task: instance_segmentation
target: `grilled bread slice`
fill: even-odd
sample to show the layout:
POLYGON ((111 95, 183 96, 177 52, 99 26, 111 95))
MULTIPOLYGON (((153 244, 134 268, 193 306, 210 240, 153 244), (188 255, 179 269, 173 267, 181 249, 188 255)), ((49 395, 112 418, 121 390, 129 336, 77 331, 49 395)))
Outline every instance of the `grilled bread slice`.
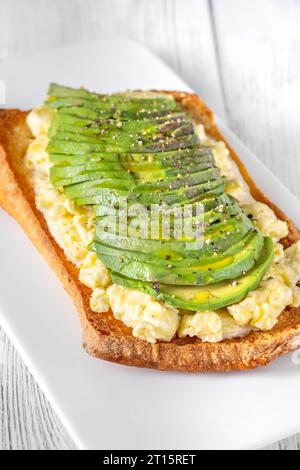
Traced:
MULTIPOLYGON (((193 372, 247 370, 266 365, 281 355, 292 351, 300 347, 300 308, 287 308, 281 315, 278 323, 272 330, 264 332, 253 332, 244 337, 227 340, 217 343, 206 343, 196 338, 175 338, 169 342, 159 342, 152 344, 133 337, 130 329, 121 322, 115 319, 111 312, 97 314, 91 311, 90 306, 91 290, 79 282, 79 270, 67 258, 50 233, 45 219, 36 207, 32 177, 25 164, 25 155, 32 137, 26 122, 27 113, 17 110, 0 110, 0 206, 17 220, 52 269, 56 272, 68 293, 72 298, 78 311, 83 332, 83 346, 88 353, 98 358, 127 365, 164 370, 172 370, 193 372)), ((213 114, 195 94, 176 92, 170 92, 179 103, 193 115, 195 122, 203 124, 208 136, 225 141, 215 125, 213 114)), ((291 220, 262 193, 250 176, 245 167, 233 150, 227 144, 232 157, 249 187, 254 198, 272 208, 279 219, 286 221, 289 227, 289 236, 280 242, 287 248, 300 239, 300 234, 291 220)))

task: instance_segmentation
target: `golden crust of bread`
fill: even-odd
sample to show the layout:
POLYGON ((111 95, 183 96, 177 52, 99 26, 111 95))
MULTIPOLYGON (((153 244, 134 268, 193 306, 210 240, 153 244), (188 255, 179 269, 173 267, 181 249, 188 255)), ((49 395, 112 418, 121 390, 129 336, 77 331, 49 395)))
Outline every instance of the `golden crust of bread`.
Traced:
MULTIPOLYGON (((79 313, 83 334, 83 345, 88 353, 98 358, 127 365, 157 369, 194 372, 246 370, 266 365, 281 355, 292 351, 300 347, 300 308, 288 308, 282 314, 277 325, 272 330, 265 332, 253 332, 246 336, 217 343, 205 343, 196 338, 175 338, 170 342, 160 342, 152 344, 133 337, 130 329, 114 318, 111 312, 98 314, 92 312, 89 305, 91 291, 79 282, 77 269, 67 258, 52 236, 42 215, 36 208, 31 175, 24 163, 25 153, 32 137, 26 123, 27 113, 16 110, 0 110, 0 206, 16 219, 52 269, 56 272, 68 293, 72 298, 79 313)), ((208 134, 218 139, 225 140, 216 127, 212 113, 197 95, 177 92, 169 92, 190 112, 198 123, 203 123, 208 134)), ((299 232, 292 222, 259 190, 236 154, 229 146, 232 155, 256 200, 269 204, 280 219, 287 221, 289 225, 289 236, 281 242, 287 247, 300 239, 299 232)))

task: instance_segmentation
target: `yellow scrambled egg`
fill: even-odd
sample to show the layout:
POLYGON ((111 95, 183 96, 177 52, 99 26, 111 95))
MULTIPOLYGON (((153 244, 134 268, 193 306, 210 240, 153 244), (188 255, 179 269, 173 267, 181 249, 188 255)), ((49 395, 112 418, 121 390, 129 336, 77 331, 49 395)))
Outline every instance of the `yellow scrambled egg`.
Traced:
POLYGON ((109 307, 107 295, 103 288, 110 284, 110 277, 107 268, 100 262, 95 254, 88 251, 87 247, 93 238, 94 228, 94 222, 93 211, 91 207, 78 207, 66 197, 63 191, 54 188, 50 180, 50 164, 47 150, 48 142, 47 131, 53 115, 45 109, 39 108, 30 113, 27 121, 32 133, 36 137, 29 146, 26 158, 28 167, 32 169, 36 205, 44 216, 51 233, 59 245, 64 251, 68 259, 74 263, 79 269, 79 277, 81 282, 92 289, 91 307, 95 312, 107 311, 109 307))
POLYGON ((90 301, 91 310, 97 313, 103 313, 109 311, 110 307, 109 299, 105 288, 94 288, 92 294, 90 301))
POLYGON ((281 245, 277 243, 276 250, 276 255, 272 266, 265 279, 257 290, 250 292, 244 300, 237 304, 228 307, 228 311, 234 318, 237 323, 241 325, 250 325, 261 330, 269 330, 276 324, 279 316, 286 307, 291 305, 296 307, 300 306, 300 296, 299 289, 296 285, 300 279, 300 241, 284 251, 281 245))
POLYGON ((115 317, 129 327, 131 327, 133 336, 143 339, 154 344, 157 340, 170 341, 175 335, 179 325, 180 319, 179 313, 177 309, 159 302, 150 296, 141 292, 133 290, 117 285, 112 285, 107 290, 108 295, 111 307, 115 317))
POLYGON ((251 194, 248 186, 244 180, 240 172, 238 167, 231 157, 230 153, 224 142, 218 142, 214 140, 206 139, 206 145, 209 145, 212 149, 212 151, 216 165, 220 170, 222 176, 226 177, 227 180, 225 188, 225 191, 239 201, 241 205, 255 202, 251 194))
POLYGON ((231 159, 230 154, 224 142, 214 142, 210 142, 210 146, 213 143, 213 145, 212 150, 215 161, 216 166, 221 170, 221 174, 230 180, 234 178, 234 170, 231 159))
POLYGON ((221 341, 228 338, 243 336, 252 330, 250 327, 245 325, 238 325, 232 316, 224 309, 224 310, 216 312, 197 312, 194 314, 183 314, 178 331, 178 337, 185 337, 187 336, 200 338, 204 342, 211 342, 213 343, 221 341))
POLYGON ((261 330, 269 330, 276 324, 278 317, 288 304, 289 306, 293 301, 291 289, 279 280, 275 279, 271 279, 269 280, 263 281, 258 289, 249 293, 247 297, 240 303, 228 307, 228 310, 238 324, 242 325, 246 325, 250 324, 255 327, 261 330))
POLYGON ((274 241, 278 241, 284 238, 288 235, 288 227, 287 223, 278 219, 275 214, 273 210, 268 206, 260 202, 253 202, 255 203, 244 205, 243 208, 247 214, 247 215, 251 215, 254 223, 259 229, 264 236, 270 236, 274 241))

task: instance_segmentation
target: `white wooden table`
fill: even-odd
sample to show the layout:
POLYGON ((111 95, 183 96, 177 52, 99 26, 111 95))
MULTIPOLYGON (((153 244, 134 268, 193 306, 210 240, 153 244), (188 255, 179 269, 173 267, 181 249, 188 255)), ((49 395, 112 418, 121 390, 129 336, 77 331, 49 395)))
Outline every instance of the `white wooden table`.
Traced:
MULTIPOLYGON (((300 148, 299 124, 300 120, 300 1, 294 0, 88 0, 0 0, 0 61, 65 44, 100 39, 105 36, 116 36, 133 39, 147 46, 159 55, 177 71, 195 90, 201 94, 200 82, 206 84, 208 102, 225 118, 231 127, 257 156, 300 198, 300 160, 297 154, 300 148), (217 77, 218 86, 210 84, 210 75, 205 75, 208 62, 217 77)), ((0 330, 0 449, 73 449, 74 445, 60 423, 52 409, 4 333, 0 330)), ((267 449, 300 449, 300 436, 294 436, 271 446, 267 449)))

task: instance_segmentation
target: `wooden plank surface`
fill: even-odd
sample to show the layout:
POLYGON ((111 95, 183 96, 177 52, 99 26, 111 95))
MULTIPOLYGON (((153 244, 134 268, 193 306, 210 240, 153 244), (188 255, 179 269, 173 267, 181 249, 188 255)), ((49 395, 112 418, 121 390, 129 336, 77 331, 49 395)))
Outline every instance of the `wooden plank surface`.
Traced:
POLYGON ((213 0, 212 5, 213 22, 215 27, 220 72, 228 124, 251 150, 277 175, 294 194, 300 197, 299 177, 300 173, 300 160, 297 155, 300 144, 299 119, 300 115, 300 64, 299 60, 300 48, 300 2, 296 0, 255 0, 243 2, 242 6, 240 0, 213 0))
MULTIPOLYGON (((0 61, 52 47, 111 36, 117 36, 135 40, 150 48, 159 55, 172 67, 199 93, 205 88, 207 101, 221 115, 248 146, 299 197, 300 160, 297 155, 300 142, 298 126, 300 114, 299 96, 300 74, 299 54, 300 50, 300 2, 295 0, 251 0, 243 2, 236 0, 135 0, 0 0, 0 61)), ((52 409, 2 330, 0 336, 0 449, 70 449, 74 446, 52 409)), ((267 449, 300 449, 300 437, 294 436, 271 446, 267 449)))

